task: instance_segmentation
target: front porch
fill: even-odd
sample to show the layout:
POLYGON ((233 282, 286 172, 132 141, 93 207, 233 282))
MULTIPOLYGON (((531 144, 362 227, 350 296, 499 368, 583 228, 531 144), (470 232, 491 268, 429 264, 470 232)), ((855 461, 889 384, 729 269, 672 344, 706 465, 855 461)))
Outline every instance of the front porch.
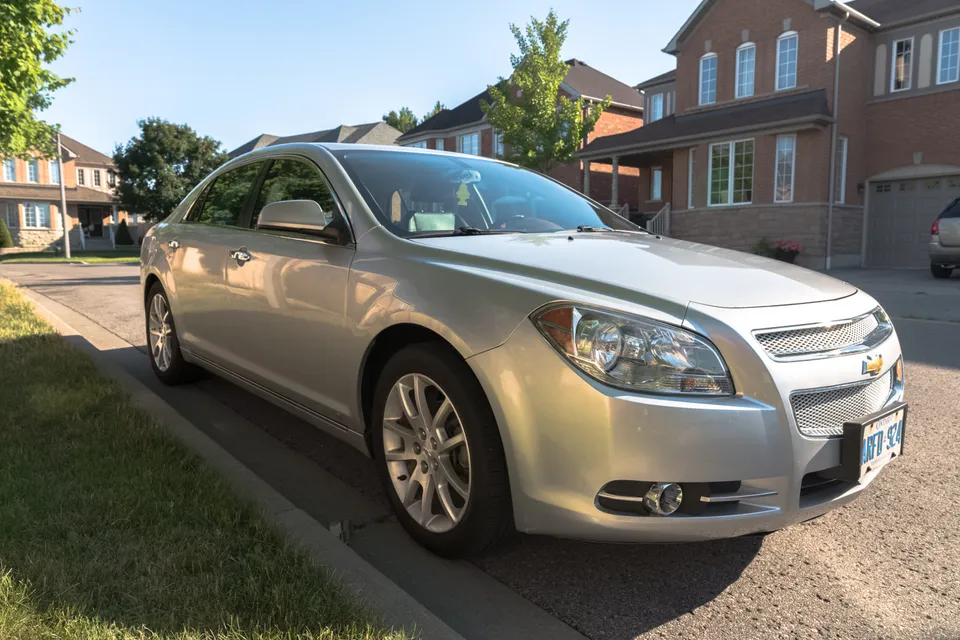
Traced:
POLYGON ((673 185, 673 152, 669 150, 645 153, 632 153, 611 155, 607 157, 584 158, 584 194, 590 197, 591 183, 590 176, 604 175, 609 177, 610 182, 609 189, 612 204, 622 201, 633 201, 638 203, 636 207, 631 207, 627 214, 631 221, 656 233, 666 235, 670 228, 669 223, 673 185), (627 183, 637 192, 632 194, 623 194, 623 168, 629 168, 632 179, 627 183))

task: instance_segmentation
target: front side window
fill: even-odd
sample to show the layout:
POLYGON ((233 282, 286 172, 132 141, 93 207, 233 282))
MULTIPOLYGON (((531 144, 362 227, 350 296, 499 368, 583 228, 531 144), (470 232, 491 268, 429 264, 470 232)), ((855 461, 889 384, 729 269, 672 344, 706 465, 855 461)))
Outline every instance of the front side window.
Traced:
POLYGON ((848 139, 844 137, 839 137, 837 142, 836 155, 836 171, 837 173, 835 181, 835 202, 842 204, 845 202, 847 166, 848 146, 848 139))
POLYGON ((459 137, 460 153, 471 155, 479 155, 479 133, 465 134, 459 137))
POLYGON ((16 162, 14 158, 9 158, 4 160, 3 165, 3 177, 4 181, 12 182, 16 182, 16 162))
POLYGON ((662 200, 662 168, 653 168, 651 175, 651 199, 654 201, 658 201, 662 200))
POLYGON ((320 205, 326 219, 324 224, 330 224, 338 214, 332 190, 318 169, 304 161, 289 159, 281 159, 273 162, 261 187, 252 215, 251 226, 256 226, 262 208, 271 203, 290 200, 311 200, 320 205))
POLYGON ((701 59, 700 68, 700 82, 699 105, 708 105, 716 102, 717 94, 717 58, 716 54, 709 54, 701 59))
POLYGON ((49 161, 49 166, 50 184, 60 184, 60 165, 59 161, 49 161))
POLYGON ((943 84, 957 82, 960 78, 960 27, 941 31, 940 36, 940 40, 938 70, 938 84, 943 84))
POLYGON ((100 170, 93 170, 93 184, 98 187, 101 186, 101 174, 100 170))
POLYGON ((777 136, 775 187, 775 192, 774 196, 775 202, 792 202, 794 197, 796 147, 796 136, 792 135, 777 136))
POLYGON ((716 206, 738 204, 748 204, 752 202, 754 151, 754 142, 752 139, 728 143, 711 144, 709 199, 709 205, 716 206))
POLYGON ((249 194, 262 166, 263 162, 254 162, 228 171, 218 176, 207 189, 200 208, 191 210, 187 221, 222 226, 237 226, 249 194))
POLYGON ((381 223, 394 234, 403 237, 462 234, 461 228, 469 228, 468 233, 485 233, 570 232, 579 226, 600 227, 637 231, 638 227, 606 208, 592 202, 573 190, 535 172, 510 165, 459 155, 415 154, 359 149, 355 150, 337 150, 334 154, 381 223))
POLYGON ((30 160, 26 162, 27 168, 27 181, 30 182, 35 183, 39 182, 38 162, 35 158, 30 160))
POLYGON ((912 54, 913 38, 895 41, 893 47, 893 59, 891 83, 891 91, 894 92, 907 90, 911 88, 912 80, 912 54))
POLYGON ((24 227, 31 228, 50 228, 50 213, 49 204, 41 203, 24 203, 23 207, 24 227))
POLYGON ((650 123, 654 122, 663 118, 663 94, 656 94, 651 97, 650 102, 650 113, 648 121, 650 123))
POLYGON ((77 172, 77 183, 80 187, 81 186, 85 185, 85 179, 84 170, 78 167, 77 172))
POLYGON ((755 80, 756 46, 752 44, 745 44, 738 49, 736 61, 737 67, 737 74, 736 97, 741 98, 750 97, 754 95, 755 80))
POLYGON ((777 43, 777 67, 776 90, 783 90, 796 88, 797 82, 798 50, 798 34, 794 33, 788 33, 780 36, 777 43))

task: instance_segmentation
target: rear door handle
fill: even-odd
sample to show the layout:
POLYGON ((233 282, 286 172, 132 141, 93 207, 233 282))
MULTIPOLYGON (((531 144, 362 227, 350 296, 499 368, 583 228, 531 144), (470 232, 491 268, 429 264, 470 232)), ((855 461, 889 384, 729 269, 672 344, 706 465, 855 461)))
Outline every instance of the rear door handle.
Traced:
POLYGON ((252 256, 244 249, 242 248, 237 250, 230 252, 230 258, 235 260, 241 265, 251 260, 252 260, 252 256))
POLYGON ((175 251, 181 247, 179 240, 176 239, 172 239, 174 240, 170 240, 167 244, 169 248, 174 251, 175 251))

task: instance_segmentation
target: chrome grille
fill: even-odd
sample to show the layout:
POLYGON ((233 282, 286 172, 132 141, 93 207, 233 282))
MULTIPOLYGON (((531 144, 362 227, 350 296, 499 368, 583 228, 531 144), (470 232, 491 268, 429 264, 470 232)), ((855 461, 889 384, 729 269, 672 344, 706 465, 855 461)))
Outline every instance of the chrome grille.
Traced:
POLYGON ((889 335, 889 330, 877 331, 882 326, 876 311, 858 318, 813 326, 767 330, 755 332, 755 337, 771 357, 785 359, 813 354, 823 354, 855 348, 868 343, 877 344, 889 335))
POLYGON ((892 380, 893 368, 873 381, 858 384, 835 387, 808 392, 800 392, 791 396, 791 404, 799 430, 804 435, 814 437, 836 436, 842 435, 844 422, 856 420, 880 410, 891 396, 893 389, 892 380))

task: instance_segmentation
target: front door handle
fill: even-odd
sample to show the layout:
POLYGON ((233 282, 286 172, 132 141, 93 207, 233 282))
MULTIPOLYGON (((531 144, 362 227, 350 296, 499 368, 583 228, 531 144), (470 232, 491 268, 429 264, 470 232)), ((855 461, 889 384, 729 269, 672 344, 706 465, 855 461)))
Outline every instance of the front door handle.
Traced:
POLYGON ((170 240, 167 244, 169 249, 175 251, 181 247, 180 242, 176 239, 172 239, 174 240, 170 240))
POLYGON ((241 265, 251 260, 252 256, 244 249, 242 248, 237 250, 230 252, 230 258, 236 260, 239 265, 241 265))

